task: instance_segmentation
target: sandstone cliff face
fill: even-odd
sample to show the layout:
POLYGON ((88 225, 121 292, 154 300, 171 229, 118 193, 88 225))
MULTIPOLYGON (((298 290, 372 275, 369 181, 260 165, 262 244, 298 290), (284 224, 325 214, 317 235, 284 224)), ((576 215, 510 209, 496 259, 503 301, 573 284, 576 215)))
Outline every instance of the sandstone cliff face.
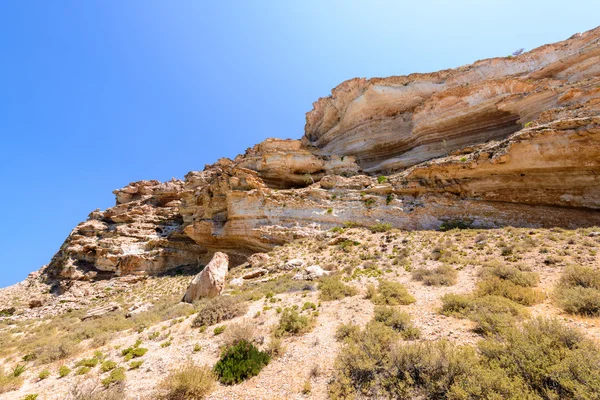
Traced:
POLYGON ((103 212, 97 211, 75 229, 49 265, 50 276, 68 279, 81 279, 124 274, 154 274, 182 265, 199 265, 217 250, 230 254, 234 266, 249 255, 298 238, 321 235, 323 231, 348 221, 367 226, 385 222, 402 229, 438 229, 443 224, 459 224, 482 228, 499 226, 574 227, 600 225, 600 27, 560 43, 544 46, 517 57, 486 60, 452 70, 399 77, 349 80, 334 89, 330 97, 319 99, 306 117, 306 133, 301 140, 269 139, 232 160, 223 159, 199 172, 190 172, 182 182, 139 181, 115 192, 118 205, 103 212))

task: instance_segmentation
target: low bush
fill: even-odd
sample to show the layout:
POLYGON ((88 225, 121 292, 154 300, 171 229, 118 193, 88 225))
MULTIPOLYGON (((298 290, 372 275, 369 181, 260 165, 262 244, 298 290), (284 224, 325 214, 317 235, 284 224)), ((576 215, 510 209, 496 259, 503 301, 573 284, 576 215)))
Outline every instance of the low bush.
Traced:
POLYGON ((276 358, 280 357, 285 353, 286 349, 282 342, 281 338, 276 337, 272 336, 267 345, 265 351, 266 349, 267 355, 268 353, 271 358, 276 358))
POLYGON ((111 370, 109 376, 102 380, 102 384, 106 387, 108 387, 113 384, 117 384, 125 381, 126 376, 125 375, 125 369, 124 367, 121 367, 111 370))
POLYGON ((102 372, 107 372, 112 370, 116 368, 117 367, 117 363, 113 361, 107 360, 102 363, 100 368, 102 372))
POLYGON ((559 287, 555 292, 558 304, 564 311, 570 314, 576 314, 593 317, 600 316, 600 291, 595 289, 582 287, 559 287))
POLYGON ((336 340, 341 341, 355 336, 360 332, 360 328, 358 325, 351 323, 347 324, 340 324, 337 329, 335 335, 336 340))
POLYGON ((96 366, 99 362, 98 358, 92 358, 88 359, 83 359, 78 361, 75 366, 78 367, 87 367, 92 368, 96 366))
POLYGON ((596 373, 600 362, 600 351, 597 346, 577 331, 561 323, 557 320, 537 318, 524 324, 520 330, 515 328, 506 334, 496 338, 490 338, 481 342, 479 348, 485 359, 505 370, 510 377, 523 380, 528 387, 542 398, 553 399, 587 399, 600 398, 600 374, 596 373))
POLYGON ((564 286, 571 287, 580 287, 600 290, 600 270, 588 267, 574 265, 567 267, 562 275, 560 283, 564 286))
POLYGON ((254 325, 247 322, 243 322, 239 323, 235 323, 228 326, 225 332, 224 337, 224 345, 228 347, 234 345, 243 340, 252 343, 255 337, 255 329, 254 325))
POLYGON ((39 373, 38 378, 41 380, 47 379, 50 375, 50 371, 46 369, 44 369, 39 373))
POLYGON ((498 296, 492 296, 476 297, 469 295, 448 294, 441 297, 442 303, 441 313, 444 315, 470 319, 477 323, 475 331, 484 334, 498 333, 511 327, 519 320, 527 316, 527 312, 524 307, 506 298, 498 296))
POLYGON ((226 296, 218 296, 208 301, 200 310, 197 316, 194 320, 192 324, 193 327, 209 326, 243 315, 247 310, 247 305, 232 297, 226 296))
POLYGON ((489 263, 484 265, 479 274, 482 278, 486 279, 494 277, 512 282, 513 284, 524 287, 535 287, 539 282, 539 274, 521 270, 515 266, 500 264, 502 263, 489 263))
POLYGON ((342 299, 342 298, 355 295, 358 293, 356 289, 341 282, 338 277, 325 277, 321 279, 319 284, 320 296, 321 301, 329 301, 342 299))
POLYGON ((378 287, 376 296, 371 299, 374 304, 381 305, 407 305, 415 302, 415 298, 409 294, 406 288, 401 283, 389 281, 381 280, 378 287))
POLYGON ((504 297, 523 305, 530 306, 543 301, 544 297, 542 293, 535 289, 518 285, 509 280, 501 279, 497 277, 491 277, 478 282, 475 292, 476 296, 483 296, 492 295, 504 297))
POLYGON ((422 268, 414 270, 412 273, 412 278, 418 281, 422 281, 425 285, 432 286, 450 286, 456 284, 458 272, 455 269, 448 265, 442 265, 432 269, 428 269, 422 268))
POLYGON ((23 378, 20 376, 15 376, 14 371, 6 374, 4 371, 0 370, 0 394, 16 390, 22 386, 23 382, 23 378))
POLYGON ((70 374, 71 370, 70 368, 64 365, 59 368, 59 377, 62 378, 67 376, 70 374))
POLYGON ((537 319, 526 323, 519 329, 514 327, 499 334, 480 341, 478 353, 471 346, 458 346, 445 341, 404 344, 397 342, 388 328, 376 322, 369 323, 364 329, 344 342, 334 364, 335 372, 329 388, 331 398, 412 398, 435 399, 531 399, 594 399, 600 397, 600 376, 597 372, 597 367, 600 363, 600 349, 577 332, 554 320, 537 319))
POLYGON ((215 385, 215 377, 212 370, 206 366, 199 366, 189 362, 178 369, 170 373, 158 386, 163 392, 158 398, 162 400, 198 400, 203 399, 211 393, 215 385))
POLYGON ((383 232, 387 232, 391 230, 392 229, 392 225, 389 223, 378 223, 369 227, 369 230, 374 233, 383 232))
POLYGON ((374 310, 374 320, 388 326, 396 331, 400 332, 413 325, 409 314, 389 306, 376 306, 374 310))
POLYGON ((133 361, 129 363, 129 369, 132 370, 137 369, 142 366, 144 362, 143 360, 139 360, 137 361, 133 361))
POLYGON ((312 329, 313 323, 313 318, 308 316, 299 314, 295 309, 285 308, 281 315, 279 323, 275 329, 275 336, 279 337, 286 336, 300 335, 312 329))
POLYGON ((85 375, 91 371, 91 369, 90 367, 82 366, 76 370, 76 375, 85 375))
POLYGON ((559 306, 567 313, 594 317, 600 315, 600 271, 592 268, 579 266, 571 266, 565 269, 560 282, 555 291, 555 297, 559 306))
POLYGON ((270 360, 269 354, 260 351, 253 345, 245 341, 240 341, 239 343, 224 350, 214 368, 214 372, 221 383, 228 385, 239 383, 248 378, 258 375, 262 368, 268 364, 270 360))

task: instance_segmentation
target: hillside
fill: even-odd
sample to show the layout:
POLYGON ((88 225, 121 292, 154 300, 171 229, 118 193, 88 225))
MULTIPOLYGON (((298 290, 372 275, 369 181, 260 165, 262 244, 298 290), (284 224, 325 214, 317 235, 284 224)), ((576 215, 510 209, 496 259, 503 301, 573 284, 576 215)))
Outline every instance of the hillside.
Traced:
POLYGON ((187 174, 184 180, 135 182, 115 191, 116 205, 104 211, 96 210, 73 230, 51 261, 19 284, 0 290, 0 399, 18 399, 38 393, 38 399, 184 399, 361 398, 541 399, 564 398, 591 399, 600 397, 600 326, 600 255, 600 27, 519 55, 485 60, 455 69, 407 76, 348 80, 332 90, 331 96, 317 100, 306 116, 305 136, 298 140, 268 139, 231 160, 227 158, 187 174), (189 283, 219 251, 229 260, 224 290, 216 298, 181 302, 189 283), (268 359, 247 378, 232 385, 219 373, 225 353, 241 343, 257 351, 254 361, 268 359), (197 395, 186 392, 196 381, 197 395))

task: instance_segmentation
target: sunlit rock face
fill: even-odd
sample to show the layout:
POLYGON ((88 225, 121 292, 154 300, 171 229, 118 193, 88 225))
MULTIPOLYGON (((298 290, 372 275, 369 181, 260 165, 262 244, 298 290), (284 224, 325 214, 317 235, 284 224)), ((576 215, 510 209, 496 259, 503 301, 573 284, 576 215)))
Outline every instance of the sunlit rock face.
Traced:
POLYGON ((562 42, 544 46, 519 56, 485 60, 455 69, 426 74, 367 79, 357 78, 344 82, 333 90, 331 96, 319 99, 306 117, 306 130, 303 143, 316 146, 321 155, 340 154, 356 156, 360 166, 368 172, 395 171, 438 157, 467 146, 506 138, 550 109, 581 104, 590 99, 598 97, 597 81, 600 71, 600 47, 598 43, 599 33, 597 29, 562 42))
POLYGON ((103 212, 97 211, 73 230, 47 269, 49 277, 68 280, 132 274, 157 274, 182 266, 200 267, 218 250, 228 254, 233 268, 252 254, 303 237, 326 237, 328 229, 348 223, 370 226, 383 222, 402 229, 435 229, 453 225, 486 228, 505 226, 555 227, 573 228, 600 224, 600 27, 558 43, 547 45, 515 57, 485 60, 452 70, 398 77, 348 80, 333 90, 331 97, 319 99, 306 117, 306 133, 301 140, 268 139, 233 159, 221 159, 199 172, 189 172, 183 181, 140 181, 114 192, 117 205, 103 212))

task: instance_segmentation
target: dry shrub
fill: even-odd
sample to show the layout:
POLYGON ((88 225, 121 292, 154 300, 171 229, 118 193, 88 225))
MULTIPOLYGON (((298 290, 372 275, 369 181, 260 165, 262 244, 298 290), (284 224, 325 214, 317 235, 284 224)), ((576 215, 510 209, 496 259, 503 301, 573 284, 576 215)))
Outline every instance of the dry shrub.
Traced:
POLYGON ((172 372, 161 382, 159 386, 163 393, 158 398, 162 400, 198 400, 203 399, 211 393, 215 385, 215 377, 212 371, 209 367, 196 365, 191 362, 187 363, 178 369, 172 372))
POLYGON ((242 321, 244 322, 229 324, 223 336, 224 345, 228 347, 234 345, 243 340, 250 342, 254 342, 255 336, 255 327, 250 323, 246 321, 242 321))
POLYGON ((580 266, 570 266, 565 269, 560 282, 555 291, 555 296, 560 307, 567 313, 594 317, 600 315, 600 271, 592 268, 580 266))
POLYGON ((239 302, 236 298, 224 296, 219 296, 207 301, 202 305, 198 314, 191 325, 194 327, 209 326, 243 315, 247 310, 247 305, 239 302))
POLYGON ((407 305, 415 302, 415 298, 409 294, 406 288, 401 283, 389 281, 381 280, 377 291, 377 295, 371 299, 374 304, 383 305, 407 305))
POLYGON ((419 329, 414 326, 412 322, 411 316, 407 313, 388 306, 376 306, 374 312, 374 320, 383 324, 402 334, 403 337, 407 339, 417 339, 420 335, 419 329))
POLYGON ((0 370, 0 394, 16 390, 22 386, 23 382, 23 377, 19 376, 15 376, 13 372, 6 373, 0 370))
POLYGON ((430 286, 450 286, 456 284, 458 272, 455 269, 448 265, 442 265, 432 269, 427 269, 423 268, 414 270, 412 273, 412 278, 418 281, 423 281, 424 284, 430 286))
POLYGON ((444 315, 470 319, 477 323, 476 331, 483 334, 487 334, 498 333, 511 327, 519 320, 528 315, 524 307, 506 298, 498 296, 491 296, 475 297, 470 295, 448 294, 442 297, 442 306, 441 313, 444 315))
POLYGON ((481 281, 477 284, 476 293, 477 296, 481 296, 492 295, 504 297, 523 305, 530 306, 539 303, 544 300, 544 294, 530 287, 525 287, 514 283, 510 280, 507 280, 496 277, 491 277, 481 281))
POLYGON ((295 310, 289 308, 285 308, 282 313, 279 323, 275 329, 274 335, 278 337, 299 335, 311 330, 314 324, 314 320, 313 317, 302 315, 295 310))
POLYGON ((480 353, 469 346, 459 346, 444 341, 404 344, 395 340, 393 330, 378 323, 368 323, 365 329, 345 340, 334 364, 335 371, 329 387, 330 397, 335 399, 372 398, 473 399, 509 399, 513 400, 570 399, 595 399, 600 397, 600 376, 597 372, 597 367, 600 363, 600 351, 591 341, 584 339, 582 335, 554 320, 537 319, 527 323, 521 329, 513 328, 479 342, 480 353))
POLYGON ((321 279, 319 286, 320 294, 320 299, 323 301, 327 301, 338 300, 349 296, 353 296, 357 294, 357 290, 354 288, 345 284, 340 281, 339 277, 326 277, 321 279))

